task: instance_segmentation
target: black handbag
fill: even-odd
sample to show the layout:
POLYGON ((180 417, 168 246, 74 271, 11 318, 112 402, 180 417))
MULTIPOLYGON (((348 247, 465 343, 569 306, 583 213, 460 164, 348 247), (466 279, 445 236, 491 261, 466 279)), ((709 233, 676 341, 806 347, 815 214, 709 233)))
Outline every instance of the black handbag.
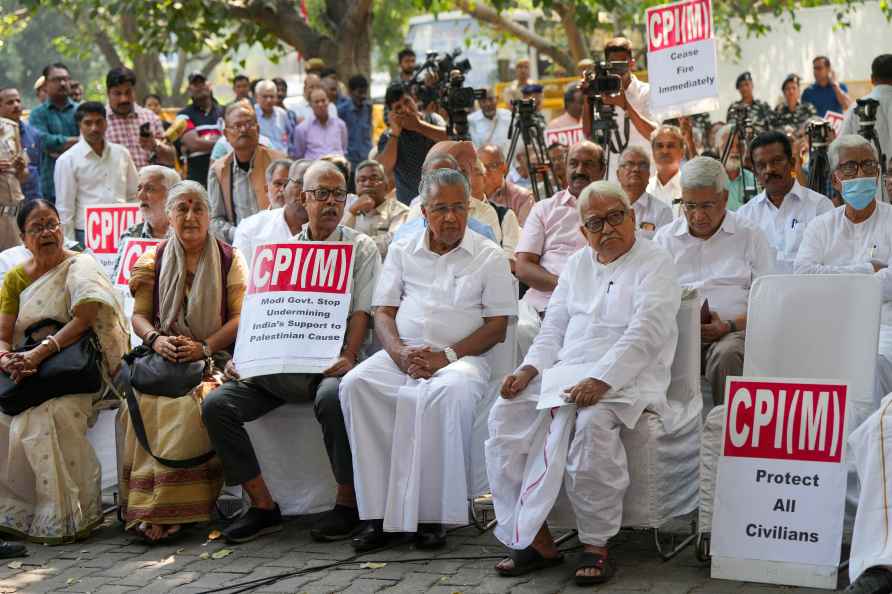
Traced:
POLYGON ((201 383, 206 365, 205 361, 185 363, 173 363, 166 360, 147 346, 143 345, 134 349, 123 358, 125 368, 121 375, 132 426, 138 442, 146 452, 162 465, 172 468, 181 469, 199 466, 213 458, 215 454, 213 450, 192 458, 176 460, 155 456, 149 443, 140 409, 132 388, 151 396, 174 398, 185 396, 201 383))
MULTIPOLYGON (((38 368, 36 373, 17 384, 6 373, 0 372, 0 410, 7 415, 14 416, 54 398, 75 394, 88 394, 97 392, 102 388, 103 382, 101 369, 102 359, 98 339, 91 329, 84 333, 77 341, 44 360, 38 368)), ((26 342, 14 352, 25 352, 38 346, 43 337, 58 331, 65 324, 53 319, 46 319, 34 323, 25 330, 26 342)))

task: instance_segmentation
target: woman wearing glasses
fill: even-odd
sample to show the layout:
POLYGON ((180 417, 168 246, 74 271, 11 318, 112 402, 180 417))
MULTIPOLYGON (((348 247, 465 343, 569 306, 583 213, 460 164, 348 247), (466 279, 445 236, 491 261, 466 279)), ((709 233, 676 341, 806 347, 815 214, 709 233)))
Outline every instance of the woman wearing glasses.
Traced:
MULTIPOLYGON (((92 331, 98 338, 104 377, 112 377, 128 344, 126 324, 112 287, 94 257, 65 249, 59 214, 51 203, 38 199, 25 204, 16 218, 24 243, 33 256, 7 273, 0 291, 0 370, 16 383, 22 383, 35 374, 46 360, 79 340, 85 333, 92 331), (36 340, 39 345, 24 352, 11 352, 22 344, 36 340), (43 329, 28 332, 38 322, 43 329)), ((48 544, 59 544, 85 538, 102 522, 100 468, 97 457, 86 437, 88 426, 95 420, 94 407, 105 388, 95 393, 67 395, 55 398, 11 416, 0 413, 0 526, 0 532, 48 544)))
POLYGON ((123 439, 120 486, 122 516, 128 530, 134 530, 153 543, 180 533, 182 525, 208 521, 223 482, 222 466, 217 457, 185 468, 171 468, 152 456, 179 461, 199 457, 212 449, 199 413, 203 396, 220 384, 214 370, 222 371, 236 337, 247 276, 245 263, 239 253, 210 234, 209 200, 204 188, 193 180, 174 185, 169 191, 166 206, 173 237, 142 256, 133 267, 129 288, 135 300, 132 322, 134 331, 151 350, 170 363, 186 364, 205 360, 204 379, 195 388, 177 399, 134 391, 152 455, 139 442, 129 409, 123 409, 120 418, 123 439))

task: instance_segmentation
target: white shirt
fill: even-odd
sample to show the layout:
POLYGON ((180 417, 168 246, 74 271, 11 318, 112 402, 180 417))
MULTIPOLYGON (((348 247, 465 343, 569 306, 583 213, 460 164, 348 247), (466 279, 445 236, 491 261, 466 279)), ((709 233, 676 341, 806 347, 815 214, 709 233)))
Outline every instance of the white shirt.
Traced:
POLYGON ((85 225, 84 207, 87 206, 126 202, 134 200, 137 192, 137 172, 129 152, 124 146, 106 141, 102 155, 97 155, 81 136, 77 143, 59 157, 55 164, 54 177, 56 192, 56 205, 66 237, 73 238, 75 229, 84 231, 85 225))
POLYGON ((678 335, 676 316, 680 305, 681 291, 675 265, 670 254, 647 239, 638 238, 630 251, 607 265, 598 263, 594 252, 588 245, 570 257, 553 293, 541 328, 523 362, 534 367, 541 373, 559 362, 563 364, 592 364, 588 376, 611 385, 610 402, 626 402, 619 415, 623 422, 632 426, 645 407, 665 399, 678 335))
POLYGON ((256 246, 264 244, 290 240, 293 235, 285 219, 285 208, 280 208, 263 210, 246 218, 236 227, 233 242, 233 246, 244 255, 250 269, 256 246))
MULTIPOLYGON (((874 87, 864 98, 869 98, 879 100, 879 106, 876 119, 875 130, 883 153, 888 161, 892 156, 892 84, 881 84, 874 87)), ((859 118, 854 114, 855 104, 846 113, 842 128, 842 134, 858 134, 859 118)), ((891 200, 892 197, 885 197, 891 200)))
POLYGON ((429 249, 429 230, 422 233, 401 239, 390 245, 373 299, 373 307, 390 306, 399 308, 396 319, 399 336, 409 346, 430 345, 439 348, 451 345, 467 337, 482 325, 484 317, 517 316, 517 294, 507 259, 497 245, 479 234, 466 231, 461 243, 448 254, 438 255, 429 249))
POLYGON ((746 314, 750 287, 757 277, 774 272, 776 257, 764 234, 749 223, 732 212, 726 211, 724 220, 718 230, 707 240, 697 238, 690 234, 686 217, 679 217, 656 233, 654 241, 669 251, 675 260, 681 286, 697 289, 708 301, 710 311, 717 313, 723 321, 746 314))
POLYGON ((762 231, 777 254, 777 264, 776 269, 777 273, 792 274, 793 266, 805 230, 811 221, 819 215, 834 209, 832 202, 823 195, 801 185, 795 180, 793 187, 785 196, 779 208, 775 207, 764 190, 736 211, 738 216, 748 220, 762 231))
POLYGON ((632 204, 636 217, 637 234, 651 240, 658 229, 673 221, 672 207, 645 192, 632 204))
MULTIPOLYGON (((292 111, 294 112, 298 119, 299 123, 310 117, 313 117, 312 107, 304 97, 300 97, 297 104, 292 111)), ((338 115, 335 103, 329 102, 328 110, 329 118, 337 118, 338 115)))
POLYGON ((666 184, 661 183, 657 175, 651 177, 646 188, 646 192, 663 202, 672 208, 674 200, 681 199, 682 195, 682 190, 680 180, 680 169, 666 184))
POLYGON ((511 117, 511 111, 498 107, 495 115, 491 120, 484 115, 482 110, 478 110, 468 116, 469 132, 473 143, 478 150, 489 143, 501 147, 503 157, 507 158, 507 154, 510 143, 509 128, 511 117))
MULTIPOLYGON (((657 121, 651 114, 649 98, 650 94, 650 83, 641 82, 635 75, 631 75, 631 82, 625 92, 626 98, 629 102, 642 117, 650 121, 657 121)), ((630 119, 629 127, 628 146, 640 146, 653 161, 650 139, 642 136, 630 119)), ((612 155, 610 162, 607 180, 617 180, 617 171, 619 163, 618 155, 612 155)), ((625 111, 616 108, 614 119, 619 130, 624 132, 625 111)))
POLYGON ((796 274, 873 274, 880 280, 882 288, 882 324, 892 326, 892 269, 886 268, 875 273, 871 261, 875 260, 884 263, 892 263, 892 204, 877 202, 875 212, 866 220, 854 225, 845 215, 845 207, 839 207, 814 219, 805 231, 794 266, 796 274))

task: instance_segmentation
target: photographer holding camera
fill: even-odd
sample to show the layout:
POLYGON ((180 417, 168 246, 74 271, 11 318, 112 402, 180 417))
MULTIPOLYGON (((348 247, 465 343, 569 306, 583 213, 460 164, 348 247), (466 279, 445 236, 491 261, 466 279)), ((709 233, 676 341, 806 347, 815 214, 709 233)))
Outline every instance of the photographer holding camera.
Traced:
MULTIPOLYGON (((624 128, 624 119, 628 119, 631 124, 628 137, 628 146, 641 146, 649 156, 652 156, 649 138, 657 126, 650 113, 649 106, 650 84, 642 82, 632 73, 636 65, 630 40, 623 37, 616 37, 607 42, 604 49, 605 59, 611 66, 611 71, 622 78, 622 91, 614 95, 603 95, 602 102, 619 108, 613 119, 620 131, 624 128)), ((580 85, 585 95, 585 105, 582 115, 583 132, 587 135, 591 133, 592 113, 586 80, 580 85)), ((615 180, 619 159, 610 159, 607 178, 615 180)))
MULTIPOLYGON (((872 91, 846 112, 842 130, 842 134, 860 134, 859 129, 863 124, 857 112, 862 105, 867 106, 872 100, 878 104, 874 107, 870 105, 871 111, 875 111, 873 130, 878 141, 881 154, 879 158, 892 159, 892 54, 881 54, 874 59, 871 65, 871 81, 874 86, 872 91)), ((892 199, 887 193, 886 200, 892 199)), ((887 177, 890 173, 887 169, 886 173, 887 177)))

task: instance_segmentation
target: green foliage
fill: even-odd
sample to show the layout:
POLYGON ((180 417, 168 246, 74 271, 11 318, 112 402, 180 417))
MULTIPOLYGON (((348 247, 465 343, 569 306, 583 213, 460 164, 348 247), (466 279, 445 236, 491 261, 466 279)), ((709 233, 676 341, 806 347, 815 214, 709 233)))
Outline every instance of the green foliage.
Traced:
POLYGON ((376 70, 389 72, 392 78, 397 75, 397 67, 395 56, 405 45, 405 37, 408 27, 408 21, 413 16, 419 15, 425 12, 414 0, 375 0, 372 25, 372 38, 375 43, 374 54, 375 60, 374 65, 376 70))

